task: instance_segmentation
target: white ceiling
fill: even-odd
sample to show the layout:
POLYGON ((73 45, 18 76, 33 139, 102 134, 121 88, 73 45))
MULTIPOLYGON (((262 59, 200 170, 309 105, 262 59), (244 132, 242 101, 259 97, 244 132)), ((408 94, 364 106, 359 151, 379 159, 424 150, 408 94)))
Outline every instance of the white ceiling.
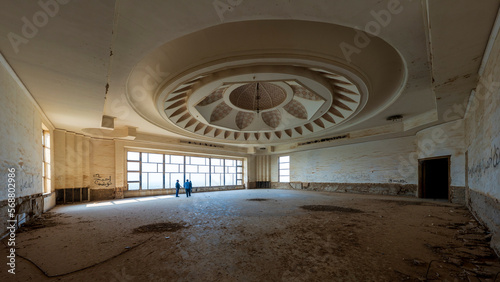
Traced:
MULTIPOLYGON (((272 1, 268 0, 212 1, 189 0, 181 1, 137 1, 128 0, 106 1, 39 1, 58 4, 43 8, 38 1, 2 0, 0 23, 0 51, 26 86, 56 128, 82 133, 85 129, 100 128, 103 115, 115 117, 115 127, 136 127, 141 136, 152 135, 179 138, 200 138, 192 133, 170 129, 164 125, 155 100, 160 90, 189 70, 200 68, 202 64, 216 60, 231 62, 227 55, 241 50, 257 56, 271 50, 296 54, 306 48, 313 54, 334 59, 336 63, 361 74, 374 92, 368 96, 376 102, 376 89, 387 92, 392 84, 389 102, 360 113, 358 119, 322 134, 326 136, 363 130, 376 132, 388 125, 386 117, 401 113, 406 126, 396 127, 390 133, 401 135, 413 134, 417 130, 446 121, 445 112, 468 98, 478 79, 478 71, 500 4, 500 0, 481 0, 399 1, 348 0, 336 1, 320 0, 272 1), (378 37, 369 37, 371 42, 351 55, 351 63, 342 55, 341 41, 355 46, 356 35, 355 31, 377 23, 377 15, 391 16, 382 18, 378 37), (141 82, 134 72, 140 65, 149 67, 153 80, 147 81, 147 97, 130 101, 130 91, 135 79, 141 82), (223 6, 215 7, 214 3, 235 3, 229 10, 220 10, 223 6), (388 55, 390 51, 398 55, 402 66, 388 55), (281 20, 283 24, 273 24, 273 20, 281 20)), ((305 137, 286 142, 300 142, 305 137)))

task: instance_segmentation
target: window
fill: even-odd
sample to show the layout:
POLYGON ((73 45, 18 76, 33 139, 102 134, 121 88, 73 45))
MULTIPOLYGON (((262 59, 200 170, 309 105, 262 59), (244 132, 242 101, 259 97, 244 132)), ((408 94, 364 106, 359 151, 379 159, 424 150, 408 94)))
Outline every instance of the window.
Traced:
POLYGON ((211 161, 211 186, 223 186, 224 184, 224 159, 216 159, 212 158, 211 161))
POLYGON ((193 187, 202 187, 232 185, 243 185, 243 161, 232 159, 206 158, 202 157, 173 155, 129 151, 127 154, 127 182, 129 190, 163 189, 168 188, 175 188, 175 183, 178 179, 182 184, 188 178, 192 183, 193 187))
POLYGON ((243 162, 241 160, 237 160, 236 163, 236 173, 237 171, 236 179, 237 185, 242 185, 243 181, 243 162))
POLYGON ((226 159, 225 162, 225 185, 236 185, 236 160, 230 160, 226 159))
POLYGON ((279 157, 278 165, 279 171, 279 182, 290 182, 290 157, 288 156, 283 156, 279 157))
POLYGON ((184 179, 184 156, 170 155, 165 155, 165 188, 175 188, 175 183, 178 179, 182 186, 183 185, 184 179))
MULTIPOLYGON (((43 192, 46 193, 50 193, 51 191, 51 167, 50 165, 51 161, 50 156, 51 158, 50 145, 50 132, 47 130, 42 130, 42 182, 43 192)), ((46 126, 42 125, 42 129, 46 126)))
POLYGON ((139 152, 127 152, 127 172, 128 190, 139 190, 140 188, 141 160, 141 156, 139 152))
POLYGON ((164 178, 163 180, 164 172, 164 165, 163 154, 141 153, 141 189, 159 189, 164 188, 164 178))
POLYGON ((192 183, 193 187, 203 187, 210 186, 210 169, 209 171, 210 163, 210 158, 205 158, 186 156, 186 179, 189 179, 192 183))

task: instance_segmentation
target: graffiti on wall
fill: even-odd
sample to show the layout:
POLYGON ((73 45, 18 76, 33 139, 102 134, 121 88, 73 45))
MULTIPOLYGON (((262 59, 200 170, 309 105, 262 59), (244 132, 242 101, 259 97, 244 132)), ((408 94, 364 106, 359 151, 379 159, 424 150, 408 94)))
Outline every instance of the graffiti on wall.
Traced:
POLYGON ((467 170, 471 178, 472 177, 480 177, 484 174, 489 170, 498 168, 500 164, 500 148, 495 145, 494 144, 489 153, 486 157, 482 159, 467 170))
POLYGON ((406 180, 402 179, 389 179, 389 183, 394 183, 403 184, 407 184, 408 182, 406 180))
POLYGON ((97 186, 109 187, 112 183, 111 176, 106 177, 102 176, 99 174, 95 174, 93 175, 94 179, 94 184, 99 185, 97 186))

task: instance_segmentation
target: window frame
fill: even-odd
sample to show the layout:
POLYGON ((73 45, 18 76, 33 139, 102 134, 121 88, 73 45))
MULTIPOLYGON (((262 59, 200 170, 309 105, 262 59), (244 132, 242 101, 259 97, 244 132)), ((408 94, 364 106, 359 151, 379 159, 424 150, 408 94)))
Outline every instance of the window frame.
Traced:
POLYGON ((278 182, 286 183, 288 182, 289 184, 290 180, 290 166, 291 162, 289 154, 285 156, 279 156, 278 159, 278 182), (287 168, 283 168, 281 167, 285 164, 288 164, 287 168), (287 158, 287 160, 286 161, 282 161, 283 158, 287 158), (287 181, 284 181, 283 178, 287 177, 287 181))
POLYGON ((42 143, 41 141, 42 147, 42 188, 43 194, 49 194, 52 192, 51 185, 51 143, 50 145, 51 140, 50 131, 43 128, 45 127, 42 123, 42 143))
POLYGON ((232 186, 244 185, 243 178, 244 159, 232 158, 218 156, 214 157, 195 155, 184 155, 167 152, 163 153, 133 150, 126 150, 125 157, 126 184, 127 190, 134 191, 150 190, 169 189, 175 189, 175 183, 169 183, 178 179, 184 183, 186 179, 200 179, 199 184, 193 183, 193 187, 209 187, 232 186), (144 173, 148 174, 148 180, 150 172, 143 172, 143 164, 150 164, 149 159, 149 154, 163 154, 162 170, 154 173, 162 173, 163 177, 163 184, 161 188, 149 188, 149 183, 144 183, 144 173), (139 173, 138 180, 129 181, 129 173, 139 173), (129 163, 138 163, 139 170, 129 170, 129 163), (167 167, 171 168, 175 165, 179 166, 177 172, 167 171, 167 167), (139 154, 138 160, 129 158, 130 153, 135 153, 139 154), (222 167, 222 172, 215 172, 217 167, 222 167), (135 184, 138 188, 134 189, 130 189, 131 184, 135 184), (226 166, 226 162, 235 164, 232 166, 226 166), (233 170, 234 167, 235 172, 230 174, 229 169, 233 170), (190 168, 197 171, 187 171, 190 168), (201 175, 203 175, 204 181, 201 181, 201 175), (222 181, 212 181, 217 178, 222 181), (148 161, 149 162, 145 162, 145 155, 148 161), (182 157, 182 164, 181 162, 179 157, 182 157), (235 181, 228 183, 231 179, 235 181), (215 182, 219 185, 212 185, 215 182), (213 162, 213 165, 211 160, 218 160, 213 162), (182 179, 179 179, 180 175, 182 175, 182 179), (204 164, 201 163, 204 158, 204 164), (208 172, 206 168, 208 165, 208 172))

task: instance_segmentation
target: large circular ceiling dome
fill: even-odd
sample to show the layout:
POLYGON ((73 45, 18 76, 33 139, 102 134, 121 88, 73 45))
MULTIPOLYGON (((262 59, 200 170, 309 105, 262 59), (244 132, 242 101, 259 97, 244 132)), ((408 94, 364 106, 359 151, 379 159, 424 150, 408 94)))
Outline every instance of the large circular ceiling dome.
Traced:
POLYGON ((380 38, 372 37, 369 45, 355 54, 347 56, 342 44, 353 41, 357 33, 354 29, 333 24, 288 20, 275 21, 255 21, 221 24, 180 37, 161 46, 142 59, 132 72, 128 80, 127 91, 128 100, 138 114, 152 123, 171 132, 194 139, 230 143, 259 144, 275 144, 334 134, 370 118, 390 105, 399 95, 406 78, 406 69, 398 52, 380 38))
POLYGON ((360 110, 361 106, 367 99, 366 87, 359 78, 355 77, 357 85, 343 75, 329 71, 299 66, 278 66, 262 65, 249 67, 236 66, 211 73, 182 85, 165 96, 163 104, 165 117, 178 127, 193 133, 220 139, 245 140, 283 140, 324 130, 342 123, 360 110), (272 76, 272 80, 264 80, 272 76))
POLYGON ((251 83, 248 83, 238 87, 229 94, 229 101, 235 106, 242 109, 258 112, 269 109, 274 108, 279 105, 285 100, 286 96, 285 90, 275 84, 266 82, 255 82, 251 83))

